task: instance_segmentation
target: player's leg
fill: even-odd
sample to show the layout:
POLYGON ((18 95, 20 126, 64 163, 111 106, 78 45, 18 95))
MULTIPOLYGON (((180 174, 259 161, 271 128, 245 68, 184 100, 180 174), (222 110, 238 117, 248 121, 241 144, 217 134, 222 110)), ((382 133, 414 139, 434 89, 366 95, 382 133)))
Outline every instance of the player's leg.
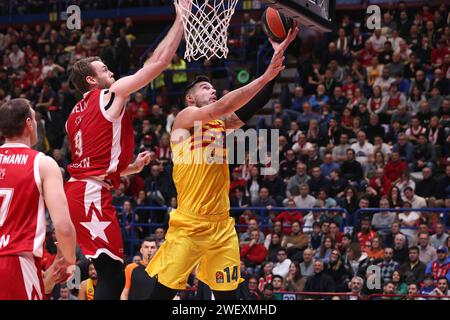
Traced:
POLYGON ((112 197, 110 191, 101 183, 88 179, 80 181, 70 181, 65 184, 65 189, 72 221, 76 229, 77 235, 77 241, 85 256, 92 259, 97 272, 98 280, 97 288, 95 294, 95 299, 103 299, 118 300, 124 285, 123 258, 123 242, 120 227, 117 220, 116 211, 112 204, 112 197))
POLYGON ((156 283, 150 296, 149 300, 173 300, 173 299, 176 295, 178 291, 178 289, 172 289, 163 285, 163 284, 159 283, 156 277, 155 278, 156 283))
POLYGON ((166 235, 166 239, 150 262, 146 269, 147 273, 157 281, 150 297, 151 300, 173 299, 178 291, 186 288, 187 279, 190 273, 199 262, 203 252, 195 235, 205 231, 204 223, 194 222, 175 211, 171 213, 168 231, 166 235))
POLYGON ((238 299, 237 294, 237 288, 236 290, 226 291, 221 291, 213 290, 213 293, 216 300, 236 300, 238 299))
POLYGON ((125 283, 125 277, 123 267, 123 262, 113 259, 106 254, 102 253, 96 258, 92 260, 96 270, 98 279, 94 297, 95 300, 104 300, 119 299, 123 288, 125 283))
POLYGON ((15 255, 5 256, 0 257, 0 300, 42 300, 44 297, 43 283, 42 279, 41 270, 36 262, 33 258, 15 255))
POLYGON ((205 283, 210 287, 214 294, 215 299, 220 300, 237 300, 237 290, 238 286, 242 281, 240 274, 240 266, 239 243, 237 235, 234 226, 234 221, 232 217, 227 220, 213 223, 211 223, 211 232, 212 234, 208 249, 200 262, 197 275, 197 278, 205 283))

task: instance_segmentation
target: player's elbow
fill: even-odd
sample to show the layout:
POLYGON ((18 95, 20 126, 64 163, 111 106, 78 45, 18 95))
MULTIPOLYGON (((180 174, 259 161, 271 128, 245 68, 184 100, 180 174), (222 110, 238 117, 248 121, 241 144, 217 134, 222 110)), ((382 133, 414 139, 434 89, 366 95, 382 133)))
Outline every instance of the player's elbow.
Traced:
POLYGON ((66 239, 71 238, 75 238, 75 230, 74 226, 70 220, 63 220, 53 224, 55 228, 57 234, 61 237, 66 239))

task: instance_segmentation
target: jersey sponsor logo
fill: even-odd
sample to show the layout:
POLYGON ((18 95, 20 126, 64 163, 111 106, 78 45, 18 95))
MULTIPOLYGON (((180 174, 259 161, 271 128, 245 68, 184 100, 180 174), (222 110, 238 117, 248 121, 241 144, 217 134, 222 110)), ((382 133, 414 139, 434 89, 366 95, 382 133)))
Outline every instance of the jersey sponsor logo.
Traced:
POLYGON ((78 169, 81 168, 90 168, 90 157, 88 157, 86 158, 81 160, 81 161, 70 164, 70 167, 78 169))
POLYGON ((219 271, 217 271, 216 274, 216 283, 224 283, 224 276, 223 272, 219 271))
POLYGON ((10 239, 10 235, 9 234, 7 235, 2 235, 0 238, 0 249, 5 248, 9 243, 10 239))
POLYGON ((1 169, 0 167, 0 180, 3 180, 6 174, 6 169, 1 169))
POLYGON ((19 154, 8 155, 0 154, 0 164, 10 164, 25 165, 27 162, 29 155, 19 154))

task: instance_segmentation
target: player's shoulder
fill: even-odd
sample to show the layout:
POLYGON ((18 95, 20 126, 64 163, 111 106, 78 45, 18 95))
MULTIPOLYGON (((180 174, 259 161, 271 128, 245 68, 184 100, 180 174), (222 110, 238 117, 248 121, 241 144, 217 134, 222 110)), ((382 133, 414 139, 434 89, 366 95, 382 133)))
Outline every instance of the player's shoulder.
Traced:
POLYGON ((130 272, 138 266, 136 263, 133 262, 129 264, 125 267, 125 271, 128 272, 126 271, 130 272))

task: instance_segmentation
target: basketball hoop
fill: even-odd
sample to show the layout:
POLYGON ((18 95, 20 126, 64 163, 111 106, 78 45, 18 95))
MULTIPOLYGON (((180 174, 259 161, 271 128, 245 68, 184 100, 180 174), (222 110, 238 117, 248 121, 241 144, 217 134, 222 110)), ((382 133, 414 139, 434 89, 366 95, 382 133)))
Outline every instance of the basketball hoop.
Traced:
POLYGON ((238 0, 192 0, 192 9, 182 8, 182 19, 184 30, 184 34, 186 42, 186 49, 184 57, 187 61, 197 60, 203 57, 210 60, 213 56, 222 59, 226 58, 228 54, 227 39, 227 30, 238 0))

